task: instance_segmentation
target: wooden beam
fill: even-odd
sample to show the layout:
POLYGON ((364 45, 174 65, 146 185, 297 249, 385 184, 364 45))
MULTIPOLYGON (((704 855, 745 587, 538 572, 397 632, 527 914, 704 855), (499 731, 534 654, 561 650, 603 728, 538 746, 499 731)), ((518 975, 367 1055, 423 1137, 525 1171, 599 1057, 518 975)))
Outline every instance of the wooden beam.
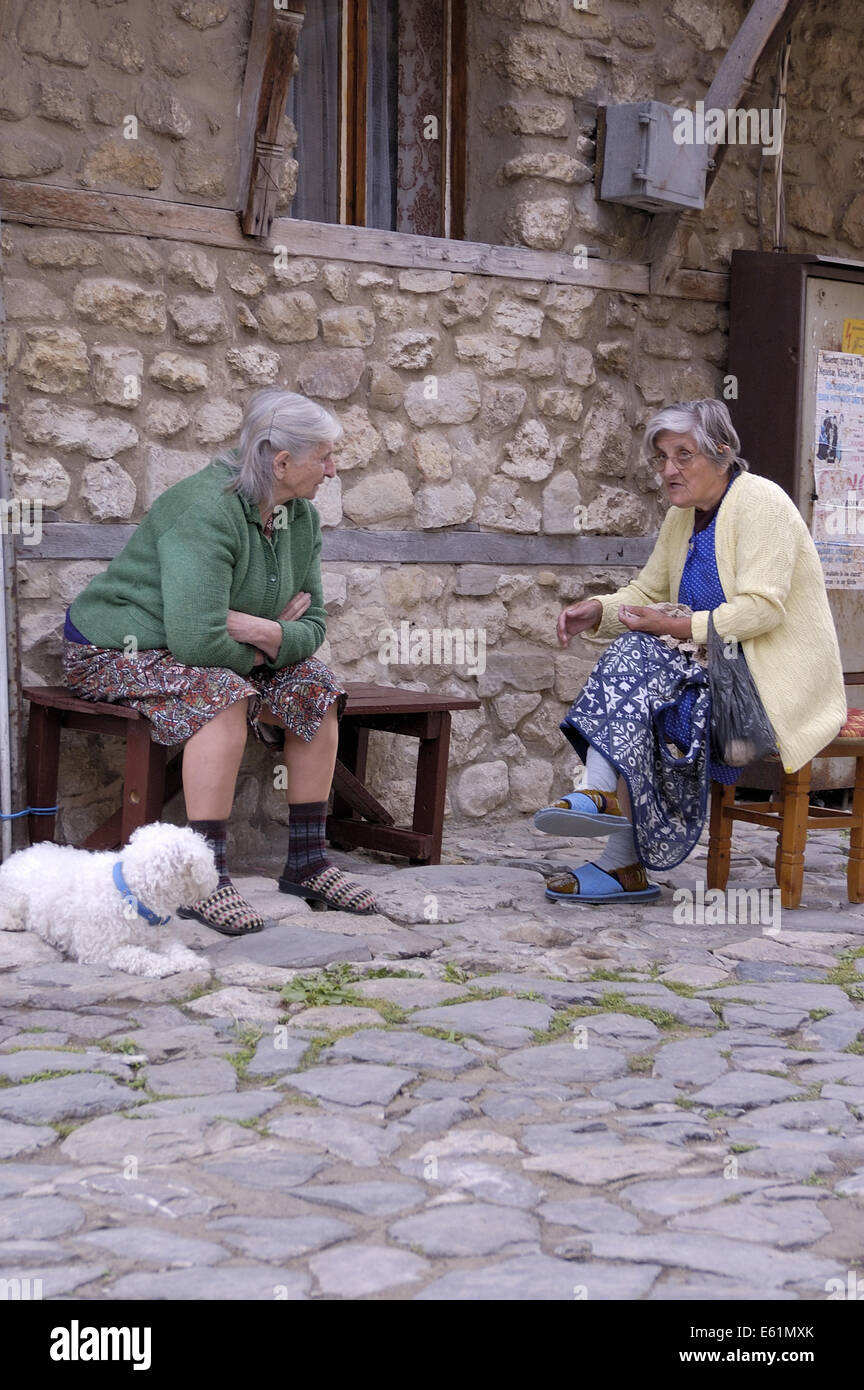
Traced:
POLYGON ((237 158, 236 169, 237 177, 235 207, 238 215, 243 213, 248 194, 254 149, 256 121, 269 34, 269 17, 273 8, 272 0, 252 0, 252 14, 244 77, 237 122, 237 158))
MULTIPOLYGON (((722 61, 704 98, 705 109, 736 109, 807 0, 754 0, 722 61)), ((655 214, 646 239, 647 255, 651 265, 650 288, 652 293, 669 294, 669 283, 682 266, 684 251, 684 225, 680 211, 655 214)), ((709 151, 709 170, 706 182, 706 198, 728 147, 724 142, 709 151)))
MULTIPOLYGON (((268 236, 274 218, 285 151, 282 135, 282 125, 299 37, 305 14, 305 0, 291 0, 292 10, 276 8, 272 0, 256 0, 249 54, 254 69, 247 62, 247 76, 250 86, 247 108, 253 103, 251 93, 257 80, 258 88, 251 160, 248 152, 249 132, 239 132, 247 147, 242 156, 243 161, 251 165, 241 226, 245 234, 259 238, 268 236), (263 64, 260 58, 263 44, 263 64)), ((247 93, 244 79, 244 98, 247 93)))
POLYGON ((335 791, 352 809, 356 810, 368 821, 375 824, 390 826, 395 825, 395 818, 369 791, 367 787, 337 758, 334 770, 333 785, 335 791))
MULTIPOLYGON (((725 110, 738 107, 745 95, 778 47, 787 31, 805 4, 807 0, 755 0, 737 33, 712 82, 704 100, 706 110, 713 107, 725 110)), ((706 185, 706 195, 716 177, 728 146, 721 144, 712 148, 709 158, 715 166, 709 169, 706 185)))
POLYGON ((341 92, 344 104, 344 117, 340 123, 345 133, 345 169, 341 171, 345 200, 345 221, 354 226, 363 227, 366 221, 366 168, 368 49, 368 7, 365 0, 344 0, 344 38, 345 70, 342 76, 341 92))
MULTIPOLYGON (((642 566, 650 554, 656 537, 564 536, 515 535, 474 530, 428 531, 377 531, 324 528, 321 559, 328 562, 523 565, 601 565, 642 566)), ((39 545, 25 545, 18 538, 17 555, 22 560, 109 560, 119 553, 136 529, 134 525, 66 522, 44 523, 39 545)))
POLYGON ((443 144, 441 170, 442 235, 461 240, 464 235, 467 198, 468 43, 466 0, 446 0, 442 83, 443 101, 443 144))
MULTIPOLYGON (((587 266, 576 269, 573 256, 513 246, 501 246, 283 218, 274 219, 269 237, 252 242, 240 231, 236 214, 228 209, 165 201, 138 195, 103 193, 0 177, 0 205, 6 222, 93 233, 136 235, 238 250, 257 251, 271 259, 275 246, 287 246, 291 254, 406 268, 432 268, 511 279, 527 279, 642 295, 649 294, 649 268, 646 264, 589 258, 587 266)), ((675 297, 710 302, 729 302, 729 276, 725 273, 689 270, 673 275, 664 293, 675 297)))
POLYGON ((432 852, 434 836, 407 828, 372 825, 360 820, 341 819, 330 815, 326 823, 326 840, 352 847, 372 848, 384 853, 390 853, 418 859, 428 859, 432 852))

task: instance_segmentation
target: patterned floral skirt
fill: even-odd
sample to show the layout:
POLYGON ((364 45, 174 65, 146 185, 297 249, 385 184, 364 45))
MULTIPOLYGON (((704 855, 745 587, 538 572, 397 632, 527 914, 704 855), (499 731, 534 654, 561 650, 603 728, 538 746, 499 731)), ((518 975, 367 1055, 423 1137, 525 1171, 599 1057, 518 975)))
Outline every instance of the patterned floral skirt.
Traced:
POLYGON ((124 704, 136 709, 150 721, 152 741, 168 746, 185 742, 213 717, 240 699, 249 697, 249 722, 256 736, 265 742, 258 723, 266 711, 284 722, 285 728, 308 742, 315 735, 329 706, 337 701, 337 717, 341 717, 348 696, 330 670, 314 657, 269 674, 254 672, 244 677, 226 668, 190 667, 177 662, 168 649, 150 649, 129 657, 118 649, 104 649, 65 640, 63 654, 64 678, 68 688, 83 699, 124 704))

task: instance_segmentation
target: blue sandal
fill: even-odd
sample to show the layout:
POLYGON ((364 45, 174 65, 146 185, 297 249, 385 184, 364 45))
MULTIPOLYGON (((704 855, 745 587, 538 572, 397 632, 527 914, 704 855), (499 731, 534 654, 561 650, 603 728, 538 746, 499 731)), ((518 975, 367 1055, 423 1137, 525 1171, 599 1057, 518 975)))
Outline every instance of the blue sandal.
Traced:
POLYGON ((589 837, 608 835, 612 829, 628 828, 631 823, 620 810, 617 797, 614 793, 580 790, 568 794, 559 801, 539 811, 534 818, 534 826, 545 833, 555 835, 589 837))
POLYGON ((660 887, 655 884, 649 884, 642 865, 632 865, 620 871, 624 877, 624 881, 642 885, 630 890, 625 889, 624 884, 612 874, 589 862, 575 871, 568 870, 563 873, 552 875, 547 882, 545 895, 548 900, 575 903, 600 904, 610 902, 645 902, 654 900, 660 896, 660 887))

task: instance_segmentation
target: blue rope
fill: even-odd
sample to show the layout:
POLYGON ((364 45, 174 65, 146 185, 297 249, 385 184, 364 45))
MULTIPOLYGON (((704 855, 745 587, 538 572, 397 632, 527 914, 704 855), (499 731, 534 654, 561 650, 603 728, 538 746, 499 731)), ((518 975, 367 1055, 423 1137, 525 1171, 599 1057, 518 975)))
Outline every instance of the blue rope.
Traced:
POLYGON ((16 813, 6 814, 0 812, 0 820, 11 820, 29 815, 54 815, 59 809, 59 805, 48 808, 33 808, 29 807, 16 813))

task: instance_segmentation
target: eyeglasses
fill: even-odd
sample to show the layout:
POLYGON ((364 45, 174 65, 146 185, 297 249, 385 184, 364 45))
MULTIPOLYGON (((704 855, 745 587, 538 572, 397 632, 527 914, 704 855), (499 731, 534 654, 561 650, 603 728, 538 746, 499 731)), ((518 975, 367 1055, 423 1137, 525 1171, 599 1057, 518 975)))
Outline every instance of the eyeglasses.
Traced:
POLYGON ((651 457, 651 463, 660 471, 668 461, 672 461, 680 468, 687 468, 697 459, 704 456, 685 450, 678 450, 674 455, 668 456, 661 454, 656 454, 651 457))

